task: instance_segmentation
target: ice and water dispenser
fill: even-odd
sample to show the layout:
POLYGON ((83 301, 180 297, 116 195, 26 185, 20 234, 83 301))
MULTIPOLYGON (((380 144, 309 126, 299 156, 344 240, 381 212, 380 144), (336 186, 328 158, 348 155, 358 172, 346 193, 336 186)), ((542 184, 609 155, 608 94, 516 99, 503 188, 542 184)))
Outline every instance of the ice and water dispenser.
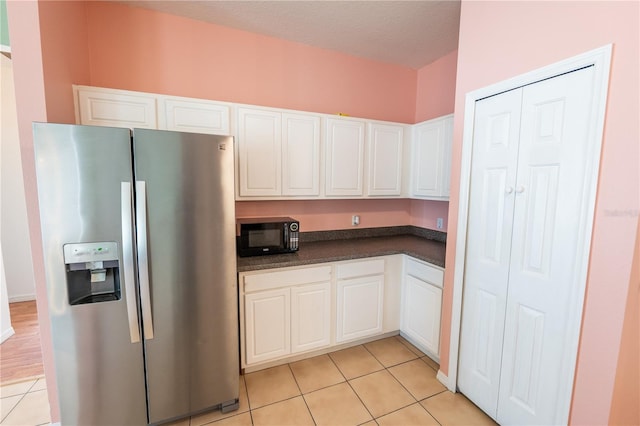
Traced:
POLYGON ((70 305, 75 305, 119 300, 121 296, 119 273, 118 247, 116 242, 96 242, 92 243, 79 243, 67 244, 63 245, 69 301, 70 305))

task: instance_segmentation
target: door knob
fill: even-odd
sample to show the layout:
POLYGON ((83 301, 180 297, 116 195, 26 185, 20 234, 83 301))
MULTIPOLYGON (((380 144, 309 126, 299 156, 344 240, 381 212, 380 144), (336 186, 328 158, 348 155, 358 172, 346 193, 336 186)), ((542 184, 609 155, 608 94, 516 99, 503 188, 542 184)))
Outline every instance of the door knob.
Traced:
POLYGON ((508 186, 505 190, 505 191, 507 194, 511 194, 514 190, 515 189, 511 186, 508 186))
POLYGON ((516 193, 523 193, 525 189, 524 186, 520 185, 516 187, 516 193))

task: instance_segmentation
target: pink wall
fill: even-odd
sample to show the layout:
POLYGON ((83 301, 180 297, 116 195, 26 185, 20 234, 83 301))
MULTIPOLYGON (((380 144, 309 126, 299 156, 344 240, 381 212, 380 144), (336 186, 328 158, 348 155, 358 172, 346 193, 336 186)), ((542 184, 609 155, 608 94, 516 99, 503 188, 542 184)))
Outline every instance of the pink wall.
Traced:
POLYGON ((89 67, 89 47, 87 43, 86 8, 82 2, 70 1, 39 1, 40 15, 40 27, 42 47, 42 54, 46 91, 47 118, 49 122, 70 123, 75 123, 75 118, 73 97, 68 84, 89 84, 90 80, 89 67))
POLYGON ((14 75, 19 132, 29 227, 36 285, 36 295, 39 319, 41 343, 52 422, 59 421, 58 398, 48 315, 48 311, 36 183, 32 128, 32 121, 74 122, 73 101, 70 89, 71 83, 88 84, 89 78, 87 36, 84 4, 77 2, 23 2, 11 1, 7 3, 14 75))
POLYGON ((635 253, 628 293, 619 355, 611 411, 608 424, 613 425, 640 425, 640 219, 639 217, 636 239, 635 253))
POLYGON ((349 229, 355 228, 351 225, 352 215, 360 215, 360 224, 357 228, 364 228, 406 225, 410 224, 410 200, 404 199, 394 199, 392 200, 356 200, 288 201, 248 201, 236 202, 236 217, 245 217, 291 216, 299 220, 303 232, 328 230, 349 229))
MULTIPOLYGON (((631 268, 640 202, 639 149, 640 132, 638 128, 639 106, 639 28, 640 2, 485 2, 463 1, 462 6, 457 70, 452 177, 451 188, 458 188, 464 112, 464 96, 468 92, 610 43, 614 44, 597 202, 587 289, 571 417, 571 424, 608 424, 631 268)), ((448 373, 451 309, 458 201, 457 191, 451 191, 447 256, 443 302, 441 368, 444 373, 448 373)))
POLYGON ((420 122, 453 113, 456 88, 456 73, 457 67, 458 51, 456 50, 448 54, 428 65, 418 70, 417 81, 416 110, 415 108, 415 122, 420 122))
POLYGON ((411 225, 436 230, 436 218, 444 218, 444 233, 447 229, 448 201, 430 201, 403 199, 375 200, 361 200, 328 200, 262 201, 244 201, 236 202, 236 217, 245 217, 291 216, 299 220, 303 232, 345 229, 352 229, 351 222, 352 215, 359 215, 361 220, 359 228, 411 225))
POLYGON ((415 115, 416 71, 412 69, 354 57, 301 44, 111 2, 89 2, 87 6, 91 60, 91 85, 278 107, 325 113, 344 113, 354 116, 408 123, 412 123, 415 115))
POLYGON ((414 200, 410 200, 410 224, 419 227, 437 230, 436 224, 437 218, 443 218, 443 229, 439 231, 447 232, 448 223, 448 201, 414 200))

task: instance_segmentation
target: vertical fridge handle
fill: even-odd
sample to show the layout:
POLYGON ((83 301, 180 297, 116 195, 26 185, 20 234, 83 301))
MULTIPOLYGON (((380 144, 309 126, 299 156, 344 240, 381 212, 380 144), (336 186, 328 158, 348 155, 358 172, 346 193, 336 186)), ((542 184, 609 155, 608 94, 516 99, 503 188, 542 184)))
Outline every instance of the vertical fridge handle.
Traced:
POLYGON ((139 321, 137 309, 135 285, 133 243, 132 203, 131 182, 121 182, 121 209, 123 264, 124 268, 124 284, 127 313, 131 343, 135 343, 140 341, 139 321))
POLYGON ((149 279, 148 258, 147 233, 146 181, 136 181, 136 215, 137 233, 140 292, 144 335, 144 339, 147 340, 153 339, 153 323, 151 305, 149 279))

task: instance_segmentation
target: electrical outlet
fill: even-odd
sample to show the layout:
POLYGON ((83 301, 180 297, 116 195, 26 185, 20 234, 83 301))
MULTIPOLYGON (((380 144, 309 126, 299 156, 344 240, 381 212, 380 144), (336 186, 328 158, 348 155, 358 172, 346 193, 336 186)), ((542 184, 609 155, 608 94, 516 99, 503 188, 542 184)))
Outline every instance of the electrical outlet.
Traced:
POLYGON ((360 216, 358 215, 353 215, 352 218, 352 226, 358 226, 360 222, 360 216))
POLYGON ((443 229, 443 218, 437 218, 436 225, 437 229, 443 229))

